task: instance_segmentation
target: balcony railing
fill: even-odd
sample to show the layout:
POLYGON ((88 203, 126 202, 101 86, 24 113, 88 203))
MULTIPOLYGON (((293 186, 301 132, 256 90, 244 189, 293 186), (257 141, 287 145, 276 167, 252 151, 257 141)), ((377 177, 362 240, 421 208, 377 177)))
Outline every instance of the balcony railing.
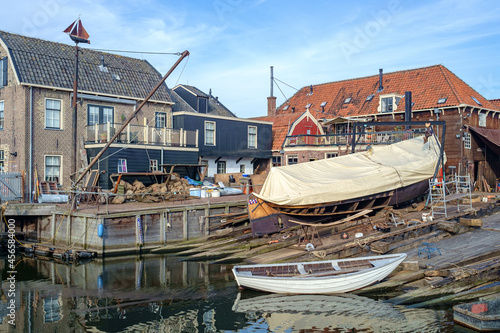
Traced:
MULTIPOLYGON (((313 135, 299 135, 287 136, 285 139, 284 147, 288 148, 291 147, 301 147, 336 146, 340 146, 348 144, 352 145, 353 133, 343 133, 341 134, 313 135)), ((416 130, 414 131, 384 131, 374 132, 356 133, 356 145, 371 144, 388 144, 398 142, 419 136, 425 134, 420 130, 416 130)))
MULTIPOLYGON (((181 129, 163 128, 157 128, 149 126, 134 125, 128 124, 126 128, 120 133, 115 142, 119 143, 134 144, 141 144, 158 145, 178 147, 198 147, 198 130, 194 131, 190 131, 181 129)), ((87 144, 94 143, 105 143, 114 136, 117 131, 121 128, 122 124, 112 123, 98 124, 86 126, 85 141, 87 144)))

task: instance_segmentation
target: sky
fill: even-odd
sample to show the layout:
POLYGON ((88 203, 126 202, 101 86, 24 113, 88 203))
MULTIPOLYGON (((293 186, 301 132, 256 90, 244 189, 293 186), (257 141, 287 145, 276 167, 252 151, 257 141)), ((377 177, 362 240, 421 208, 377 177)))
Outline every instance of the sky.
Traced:
POLYGON ((497 1, 465 0, 382 0, 378 1, 262 0, 176 0, 22 0, 3 2, 0 30, 62 43, 75 44, 62 31, 79 17, 90 36, 91 45, 79 44, 83 48, 122 51, 131 51, 135 53, 111 52, 149 61, 163 76, 177 60, 176 55, 166 54, 188 50, 190 54, 165 81, 170 88, 178 84, 192 85, 207 93, 211 91, 228 108, 239 117, 246 118, 267 115, 267 98, 270 94, 270 66, 274 68, 274 90, 278 107, 303 86, 376 75, 381 67, 385 73, 440 64, 445 66, 487 99, 500 99, 500 6, 497 1))

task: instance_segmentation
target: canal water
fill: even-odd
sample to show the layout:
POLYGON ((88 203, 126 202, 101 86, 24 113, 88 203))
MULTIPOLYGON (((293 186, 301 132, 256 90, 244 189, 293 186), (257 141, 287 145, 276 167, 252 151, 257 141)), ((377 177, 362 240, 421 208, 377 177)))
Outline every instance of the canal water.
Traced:
POLYGON ((232 275, 231 266, 185 261, 175 256, 157 255, 142 256, 115 257, 71 264, 57 263, 46 259, 20 257, 16 258, 15 284, 9 283, 9 263, 6 257, 0 261, 0 268, 2 272, 2 286, 0 308, 0 332, 224 332, 440 332, 469 332, 453 323, 451 309, 412 309, 365 297, 350 294, 340 295, 282 295, 261 293, 247 290, 239 291, 232 275), (14 286, 15 297, 8 290, 14 286), (10 324, 15 316, 15 328, 10 324))

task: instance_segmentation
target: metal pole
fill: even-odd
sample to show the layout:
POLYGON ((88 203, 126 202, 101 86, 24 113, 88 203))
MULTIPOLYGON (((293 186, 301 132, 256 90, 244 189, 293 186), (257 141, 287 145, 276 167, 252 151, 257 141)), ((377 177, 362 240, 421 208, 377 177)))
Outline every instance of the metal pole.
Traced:
POLYGON ((73 88, 73 97, 72 101, 73 111, 73 119, 72 123, 73 129, 73 136, 72 141, 74 149, 73 152, 73 166, 72 171, 76 176, 77 168, 77 146, 78 142, 77 137, 78 139, 77 132, 77 101, 78 79, 78 74, 79 52, 78 43, 76 43, 75 48, 76 53, 75 58, 76 58, 75 65, 75 74, 73 88))
POLYGON ((115 140, 127 126, 131 121, 163 83, 166 79, 173 71, 179 64, 183 59, 189 55, 189 53, 186 49, 186 51, 182 52, 180 57, 172 67, 158 83, 149 94, 141 103, 137 109, 129 116, 122 126, 107 143, 90 163, 73 185, 75 187, 82 180, 85 175, 92 167, 115 140))
POLYGON ((270 75, 271 73, 270 82, 270 97, 273 97, 273 79, 274 81, 273 74, 273 66, 271 66, 270 69, 270 75))

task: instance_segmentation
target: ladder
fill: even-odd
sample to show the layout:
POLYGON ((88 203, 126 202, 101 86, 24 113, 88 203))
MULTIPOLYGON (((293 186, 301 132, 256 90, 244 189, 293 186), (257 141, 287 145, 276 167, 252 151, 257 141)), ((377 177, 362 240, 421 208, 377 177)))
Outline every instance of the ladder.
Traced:
POLYGON ((434 178, 429 180, 429 190, 428 199, 430 202, 431 212, 433 219, 440 215, 444 215, 445 218, 448 217, 448 206, 456 207, 456 212, 459 213, 461 208, 468 209, 472 209, 472 197, 470 181, 470 175, 468 174, 463 176, 457 175, 453 175, 449 181, 442 180, 438 180, 434 178), (462 199, 468 197, 468 201, 464 203, 462 199), (456 202, 453 205, 452 202, 456 202))

